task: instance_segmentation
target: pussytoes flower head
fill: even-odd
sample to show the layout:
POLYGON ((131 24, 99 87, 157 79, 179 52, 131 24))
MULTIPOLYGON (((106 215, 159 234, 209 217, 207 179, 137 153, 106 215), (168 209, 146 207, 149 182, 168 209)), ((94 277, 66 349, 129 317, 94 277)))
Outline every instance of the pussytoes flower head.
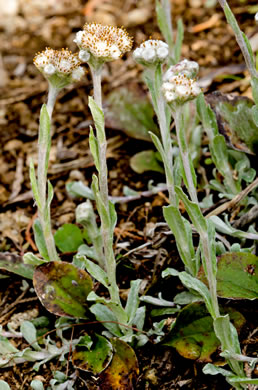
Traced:
POLYGON ((79 59, 77 54, 73 54, 67 49, 63 49, 59 51, 50 48, 46 48, 45 50, 41 52, 36 54, 33 61, 35 65, 48 81, 54 86, 59 89, 73 82, 79 81, 83 75, 85 70, 80 66, 81 62, 79 59))
POLYGON ((82 31, 77 32, 76 37, 74 41, 78 46, 80 50, 79 55, 80 60, 84 62, 96 62, 103 63, 103 62, 115 60, 122 56, 127 51, 131 50, 132 44, 132 38, 128 34, 125 29, 112 26, 106 26, 99 23, 86 23, 82 31))
POLYGON ((199 67, 198 63, 194 61, 190 61, 186 59, 182 60, 178 64, 171 66, 165 74, 163 80, 165 81, 169 80, 172 76, 180 74, 184 74, 189 78, 195 78, 199 71, 199 67))
POLYGON ((142 43, 139 48, 135 49, 133 54, 135 61, 141 64, 146 66, 150 65, 154 65, 159 63, 163 63, 168 57, 169 53, 169 49, 168 45, 164 42, 160 40, 149 40, 142 43))
POLYGON ((201 90, 197 83, 196 79, 193 78, 196 74, 199 68, 198 64, 196 62, 184 60, 178 64, 173 66, 168 69, 163 78, 163 83, 162 88, 165 98, 168 103, 184 103, 197 97, 201 92, 201 90))

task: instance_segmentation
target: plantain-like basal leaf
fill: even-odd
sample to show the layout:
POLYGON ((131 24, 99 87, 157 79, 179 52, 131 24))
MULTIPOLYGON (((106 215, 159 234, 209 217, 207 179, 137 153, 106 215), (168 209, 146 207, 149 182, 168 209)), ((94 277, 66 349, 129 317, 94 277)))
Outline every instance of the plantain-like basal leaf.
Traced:
POLYGON ((135 386, 136 379, 139 373, 138 362, 134 350, 125 342, 116 338, 110 340, 114 350, 114 353, 112 361, 108 368, 100 374, 100 383, 99 383, 101 390, 133 390, 135 386))
MULTIPOLYGON (((217 264, 218 269, 217 274, 217 292, 220 297, 235 299, 253 299, 258 298, 258 277, 257 273, 258 265, 258 257, 250 253, 238 252, 226 253, 219 257, 217 264)), ((199 279, 207 285, 207 281, 204 275, 203 269, 201 269, 199 273, 199 279)))
POLYGON ((112 358, 113 354, 113 349, 112 345, 105 337, 95 334, 92 344, 89 349, 89 343, 84 345, 81 339, 79 343, 78 343, 73 353, 72 358, 74 366, 82 370, 90 372, 95 375, 100 374, 109 364, 112 358))
POLYGON ((72 264, 65 262, 54 261, 54 262, 45 263, 37 267, 34 273, 33 282, 35 290, 41 302, 46 308, 50 312, 57 315, 74 318, 88 318, 88 309, 87 296, 92 290, 93 284, 90 276, 86 271, 77 268, 72 264))

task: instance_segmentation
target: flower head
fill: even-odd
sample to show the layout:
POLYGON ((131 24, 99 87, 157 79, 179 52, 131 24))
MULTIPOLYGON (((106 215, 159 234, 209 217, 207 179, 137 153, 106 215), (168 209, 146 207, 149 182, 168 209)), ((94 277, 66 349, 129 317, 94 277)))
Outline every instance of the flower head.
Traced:
POLYGON ((169 80, 172 76, 181 74, 185 74, 188 78, 195 78, 199 70, 199 66, 197 62, 184 59, 177 64, 173 66, 171 66, 165 74, 163 80, 165 81, 169 80))
POLYGON ((130 50, 132 46, 132 39, 124 29, 111 26, 106 26, 99 23, 86 23, 82 31, 77 32, 76 37, 74 41, 80 49, 79 56, 80 60, 84 62, 88 62, 92 61, 92 56, 96 60, 101 63, 114 60, 119 58, 126 52, 130 50))
POLYGON ((80 66, 81 62, 77 54, 73 54, 67 49, 63 49, 60 51, 49 48, 47 48, 41 52, 36 54, 34 58, 34 64, 45 77, 49 82, 59 89, 73 82, 79 81, 83 75, 85 70, 80 66))
POLYGON ((164 42, 160 40, 149 40, 142 43, 139 48, 135 49, 135 50, 133 54, 135 61, 142 64, 146 66, 164 62, 168 57, 169 53, 169 49, 168 45, 164 42))
POLYGON ((163 83, 162 88, 165 98, 168 103, 174 103, 172 102, 183 103, 193 99, 198 96, 201 92, 201 90, 197 83, 196 79, 193 78, 196 74, 199 68, 198 64, 196 62, 184 60, 178 64, 173 66, 168 69, 163 78, 163 83))

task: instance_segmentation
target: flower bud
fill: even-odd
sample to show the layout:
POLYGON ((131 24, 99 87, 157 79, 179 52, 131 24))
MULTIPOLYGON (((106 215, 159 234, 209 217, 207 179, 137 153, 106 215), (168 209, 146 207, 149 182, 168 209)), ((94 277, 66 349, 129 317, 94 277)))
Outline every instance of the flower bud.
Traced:
POLYGON ((46 48, 43 52, 37 53, 34 59, 34 64, 44 76, 55 88, 60 89, 73 82, 79 81, 83 75, 85 70, 80 66, 81 62, 77 54, 73 54, 67 49, 63 49, 60 51, 54 50, 50 48, 46 48))
POLYGON ((95 63, 97 62, 102 63, 109 61, 115 60, 122 56, 126 52, 130 50, 132 46, 132 39, 124 29, 111 26, 105 26, 101 24, 97 23, 86 23, 82 31, 77 32, 76 37, 74 41, 78 46, 80 50, 79 56, 80 60, 84 62, 95 63))
POLYGON ((163 78, 163 83, 162 88, 165 98, 168 103, 174 103, 172 102, 180 103, 184 103, 197 97, 201 92, 201 90, 196 81, 193 77, 197 74, 199 67, 197 63, 193 61, 184 60, 179 63, 169 68, 165 74, 163 78))
POLYGON ((184 59, 177 64, 173 66, 171 66, 165 74, 163 79, 164 81, 168 81, 172 76, 182 74, 186 75, 186 77, 191 78, 195 78, 199 71, 199 66, 197 62, 184 59))
POLYGON ((81 224, 85 226, 87 225, 88 226, 92 221, 93 218, 95 221, 95 216, 92 204, 91 204, 90 200, 87 200, 87 201, 77 206, 76 211, 76 222, 81 224))
POLYGON ((135 49, 134 53, 133 54, 135 61, 141 64, 146 66, 155 65, 159 63, 163 63, 168 57, 169 53, 169 49, 168 45, 164 42, 160 40, 149 40, 142 43, 139 48, 135 49))

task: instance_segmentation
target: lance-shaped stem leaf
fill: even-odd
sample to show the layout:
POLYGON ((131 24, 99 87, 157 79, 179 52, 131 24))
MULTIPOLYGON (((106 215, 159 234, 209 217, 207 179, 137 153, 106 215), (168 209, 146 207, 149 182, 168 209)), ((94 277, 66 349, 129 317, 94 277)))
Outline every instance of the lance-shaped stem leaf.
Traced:
POLYGON ((39 136, 38 143, 38 162, 37 179, 36 177, 33 163, 31 163, 30 170, 30 178, 34 196, 38 209, 38 214, 42 232, 44 239, 48 255, 46 259, 52 261, 59 260, 55 245, 54 239, 52 234, 51 227, 50 205, 53 197, 53 189, 50 183, 48 185, 48 192, 46 188, 47 184, 47 175, 49 155, 51 144, 51 119, 49 115, 53 111, 53 107, 57 93, 54 93, 52 88, 50 88, 50 97, 48 101, 48 107, 45 105, 42 106, 40 116, 39 136))
POLYGON ((192 235, 192 229, 190 223, 186 219, 181 216, 180 212, 177 207, 171 205, 163 208, 163 212, 165 219, 169 226, 172 232, 175 237, 177 247, 181 258, 185 265, 186 269, 191 275, 196 276, 198 269, 198 264, 196 260, 195 252, 193 244, 192 235))
POLYGON ((153 106, 156 113, 158 119, 162 143, 162 145, 155 135, 151 134, 152 139, 161 155, 164 165, 167 185, 168 187, 169 197, 170 203, 176 205, 176 198, 174 188, 173 165, 173 158, 172 145, 170 133, 170 122, 171 116, 163 95, 161 90, 162 80, 162 73, 161 64, 157 64, 156 68, 151 68, 146 71, 145 81, 150 91, 152 99, 153 106))
POLYGON ((241 30, 234 15, 231 10, 226 0, 218 0, 225 14, 227 21, 233 29, 236 39, 244 57, 246 65, 251 76, 251 80, 252 94, 255 102, 255 106, 253 106, 252 111, 253 119, 258 127, 258 73, 256 69, 256 66, 251 45, 247 37, 241 30))
POLYGON ((234 179, 233 175, 233 171, 231 166, 229 162, 229 156, 224 136, 219 134, 218 127, 215 114, 209 105, 205 101, 204 95, 201 93, 197 99, 197 107, 198 113, 200 117, 204 128, 208 136, 210 148, 212 159, 217 169, 224 177, 224 182, 227 189, 233 194, 237 194, 240 190, 240 186, 238 182, 234 179))
MULTIPOLYGON (((107 166, 106 159, 106 140, 104 120, 104 115, 101 109, 95 101, 90 96, 89 101, 89 105, 94 121, 96 129, 96 138, 91 132, 91 139, 92 139, 94 159, 98 162, 98 178, 95 174, 93 177, 92 188, 96 202, 101 221, 101 232, 103 245, 105 268, 108 279, 108 283, 107 287, 109 291, 111 299, 109 306, 116 316, 119 323, 127 323, 128 318, 121 304, 119 293, 119 289, 116 282, 116 262, 113 249, 113 234, 117 219, 114 205, 109 201, 108 196, 107 166)), ((123 332, 126 330, 123 326, 123 332)))
POLYGON ((183 202, 188 213, 194 225, 200 236, 202 259, 204 269, 209 285, 210 292, 212 300, 213 308, 216 317, 219 316, 219 312, 217 296, 216 283, 216 273, 217 269, 216 262, 215 250, 214 246, 215 232, 212 224, 209 224, 207 220, 203 216, 200 209, 198 204, 191 202, 188 198, 183 192, 181 188, 176 187, 176 192, 179 197, 183 202))
POLYGON ((173 114, 175 120, 177 137, 183 169, 184 182, 189 192, 191 198, 193 202, 198 203, 198 200, 196 190, 197 182, 195 172, 187 143, 186 139, 185 130, 186 126, 185 125, 186 119, 189 114, 189 107, 187 103, 185 104, 178 104, 176 109, 173 114))

